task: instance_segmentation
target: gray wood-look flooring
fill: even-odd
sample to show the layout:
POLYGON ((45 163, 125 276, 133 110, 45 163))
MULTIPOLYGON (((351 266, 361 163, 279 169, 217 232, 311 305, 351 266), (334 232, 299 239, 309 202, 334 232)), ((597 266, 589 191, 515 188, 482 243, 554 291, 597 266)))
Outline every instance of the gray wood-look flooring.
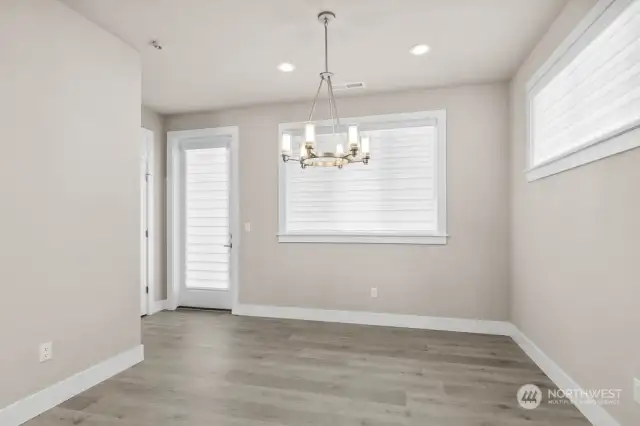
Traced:
POLYGON ((474 334, 243 317, 213 312, 187 310, 161 313, 143 319, 143 342, 145 346, 145 361, 28 422, 26 426, 170 426, 273 426, 277 425, 296 426, 499 426, 586 426, 590 423, 571 405, 543 405, 534 410, 525 410, 517 404, 516 393, 521 384, 534 383, 545 391, 554 385, 510 338, 474 334))

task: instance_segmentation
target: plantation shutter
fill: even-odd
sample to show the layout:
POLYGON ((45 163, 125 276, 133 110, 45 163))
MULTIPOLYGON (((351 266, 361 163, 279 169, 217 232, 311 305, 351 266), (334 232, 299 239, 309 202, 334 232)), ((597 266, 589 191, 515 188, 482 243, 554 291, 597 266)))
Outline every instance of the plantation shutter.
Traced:
POLYGON ((224 246, 229 244, 229 151, 227 147, 218 147, 203 149, 185 149, 186 175, 186 282, 187 288, 227 289, 229 285, 229 248, 224 246))
POLYGON ((618 134, 640 125, 640 1, 635 0, 600 34, 577 54, 557 75, 549 77, 544 87, 533 96, 531 107, 531 128, 533 144, 532 162, 534 166, 576 150, 582 147, 618 134))
MULTIPOLYGON (((286 232, 291 234, 366 235, 404 234, 409 235, 431 234, 437 231, 436 164, 435 160, 437 131, 434 126, 421 126, 362 131, 362 135, 369 135, 371 142, 371 160, 369 165, 357 164, 348 165, 343 168, 301 168, 288 164, 284 171, 286 196, 285 215, 286 232)), ((334 143, 329 135, 317 135, 319 150, 333 150, 334 143)), ((298 144, 302 143, 301 136, 293 139, 298 144)))

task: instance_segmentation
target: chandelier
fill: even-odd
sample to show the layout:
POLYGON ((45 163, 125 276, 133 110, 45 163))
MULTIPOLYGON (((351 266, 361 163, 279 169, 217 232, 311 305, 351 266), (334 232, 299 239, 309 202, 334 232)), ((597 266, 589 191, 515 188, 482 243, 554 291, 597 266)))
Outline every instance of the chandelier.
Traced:
POLYGON ((318 21, 324 25, 325 58, 325 69, 320 74, 320 82, 313 101, 308 119, 304 126, 303 141, 300 146, 299 157, 292 156, 292 133, 282 133, 282 158, 284 162, 294 161, 299 163, 303 169, 309 166, 324 167, 336 167, 341 168, 347 164, 360 162, 367 165, 370 158, 370 142, 368 136, 360 137, 357 125, 349 125, 346 132, 346 139, 341 127, 336 102, 333 91, 332 79, 333 75, 328 68, 328 25, 335 17, 334 12, 326 11, 318 15, 318 21), (324 84, 326 85, 328 96, 329 110, 331 121, 332 139, 335 143, 335 151, 320 152, 316 143, 316 129, 313 121, 313 116, 318 99, 324 84), (347 148, 345 152, 345 142, 347 148))

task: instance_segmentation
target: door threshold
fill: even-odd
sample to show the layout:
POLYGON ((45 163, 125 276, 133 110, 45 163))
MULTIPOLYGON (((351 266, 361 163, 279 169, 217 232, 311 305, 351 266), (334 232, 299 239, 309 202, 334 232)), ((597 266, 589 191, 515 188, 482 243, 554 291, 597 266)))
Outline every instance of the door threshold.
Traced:
POLYGON ((211 308, 198 307, 186 306, 178 306, 177 309, 180 310, 192 310, 205 311, 209 311, 223 313, 231 313, 231 309, 211 308))

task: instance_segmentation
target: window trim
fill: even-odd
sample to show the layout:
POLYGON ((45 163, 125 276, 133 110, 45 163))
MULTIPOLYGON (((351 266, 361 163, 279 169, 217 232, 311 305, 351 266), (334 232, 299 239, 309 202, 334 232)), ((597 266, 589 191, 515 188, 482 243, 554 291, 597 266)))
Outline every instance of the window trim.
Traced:
MULTIPOLYGON (((437 232, 427 233, 334 233, 319 232, 313 233, 286 232, 286 183, 284 167, 295 167, 295 165, 282 162, 278 144, 278 156, 279 162, 278 175, 279 185, 278 190, 279 206, 279 230, 277 237, 279 243, 363 243, 440 245, 447 245, 447 224, 446 175, 447 158, 446 147, 447 143, 446 132, 446 110, 439 110, 345 118, 342 123, 357 124, 364 130, 380 128, 381 123, 402 123, 409 127, 412 121, 423 123, 428 122, 435 124, 437 137, 436 146, 436 179, 437 197, 436 201, 438 226, 437 232)), ((303 127, 305 122, 279 123, 278 136, 278 142, 283 132, 295 132, 303 127)), ((318 127, 331 125, 331 120, 317 121, 318 127)))
POLYGON ((578 25, 550 56, 540 68, 535 72, 526 85, 526 130, 527 134, 526 167, 525 174, 528 182, 530 182, 587 164, 640 146, 640 120, 614 132, 595 139, 589 143, 573 149, 538 164, 533 163, 534 155, 533 128, 532 124, 533 112, 532 103, 536 95, 581 52, 632 3, 639 0, 600 0, 578 25))

